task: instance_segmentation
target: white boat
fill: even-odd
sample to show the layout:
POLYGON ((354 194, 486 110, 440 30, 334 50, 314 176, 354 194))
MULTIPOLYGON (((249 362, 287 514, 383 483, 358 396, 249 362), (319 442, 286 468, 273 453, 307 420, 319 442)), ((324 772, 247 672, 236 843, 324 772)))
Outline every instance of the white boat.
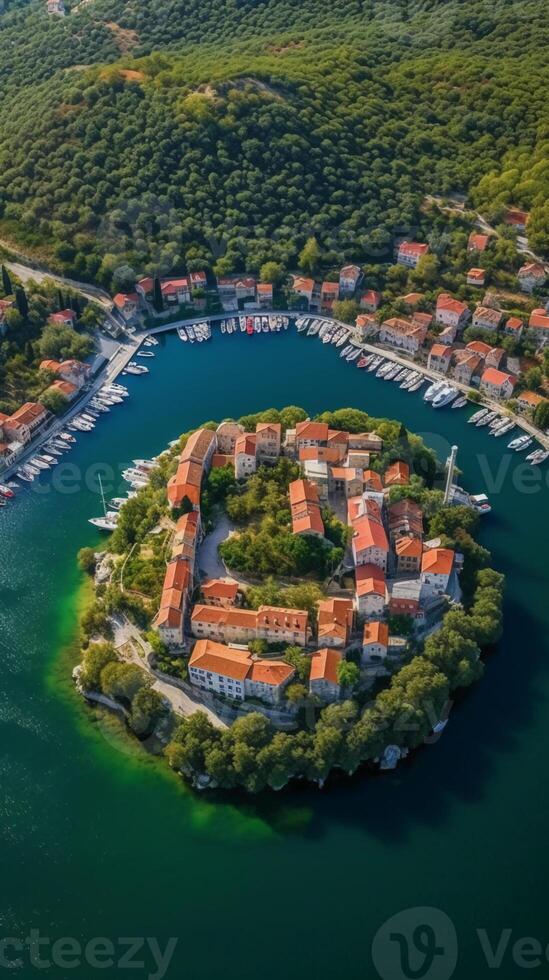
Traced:
POLYGON ((488 413, 488 409, 483 408, 476 412, 468 419, 468 423, 476 424, 488 413))
POLYGON ((459 398, 452 404, 452 409, 456 409, 465 407, 467 404, 467 397, 463 396, 459 398))
POLYGON ((516 424, 514 420, 508 420, 496 429, 491 432, 491 435, 493 435, 497 438, 501 437, 507 434, 515 428, 516 424))
POLYGON ((132 363, 127 366, 126 370, 128 374, 139 375, 149 373, 149 369, 146 366, 134 364, 136 363, 132 363))
POLYGON ((426 402, 432 402, 435 398, 443 389, 447 387, 446 381, 438 380, 433 382, 432 382, 425 392, 423 397, 426 402))
POLYGON ((25 482, 33 482, 35 478, 35 474, 30 471, 26 465, 16 471, 16 476, 21 480, 25 482))
POLYGON ((36 456, 31 458, 27 466, 34 467, 41 471, 47 470, 51 467, 43 458, 36 456))
POLYGON ((392 369, 393 363, 392 361, 384 361, 381 365, 376 372, 376 377, 383 378, 386 373, 392 369))
POLYGON ((549 458, 549 450, 540 449, 535 453, 531 459, 527 457, 532 465, 540 465, 544 462, 549 458))
POLYGON ((356 360, 359 356, 361 352, 360 348, 352 348, 350 352, 348 354, 346 358, 347 362, 352 362, 356 360))
POLYGON ((397 372, 394 379, 399 384, 409 379, 410 373, 410 369, 405 368, 397 372))
POLYGON ((384 380, 395 380, 397 375, 400 373, 400 368, 398 364, 396 364, 387 372, 383 376, 384 380))
POLYGON ((75 443, 76 441, 75 437, 66 432, 61 432, 59 436, 59 438, 69 443, 75 443))
POLYGON ((348 331, 344 330, 341 335, 337 341, 335 345, 337 347, 341 347, 347 340, 349 335, 348 331))
POLYGON ((348 354, 352 349, 352 345, 347 345, 340 353, 340 357, 342 358, 346 358, 348 354))
POLYGON ((441 391, 437 393, 435 397, 432 401, 432 408, 440 408, 449 404, 457 397, 459 393, 458 389, 452 386, 448 386, 441 391))
POLYGON ((477 427, 483 427, 490 424, 497 418, 497 413, 493 411, 489 412, 479 419, 476 424, 477 427))
POLYGON ((134 459, 132 461, 135 467, 140 468, 144 470, 151 470, 157 465, 155 460, 143 459, 134 459))
POLYGON ((470 501, 473 507, 478 513, 483 514, 489 513, 492 509, 487 496, 484 494, 479 494, 475 495, 470 495, 470 501))
POLYGON ((522 451, 529 447, 533 443, 533 438, 527 434, 524 434, 515 438, 508 444, 508 448, 517 452, 522 451))
POLYGON ((5 485, 0 484, 0 497, 9 498, 13 498, 14 494, 13 489, 5 485))
POLYGON ((383 359, 383 358, 378 355, 375 355, 369 365, 367 369, 369 373, 375 371, 380 365, 383 359))
POLYGON ((411 392, 413 392, 417 391, 422 387, 425 382, 425 378, 420 378, 420 379, 414 382, 407 390, 411 392))
POLYGON ((155 357, 155 353, 151 351, 148 351, 142 350, 138 352, 136 356, 144 358, 153 358, 155 357))
POLYGON ((99 529, 109 532, 116 530, 118 522, 118 512, 112 511, 110 517, 107 515, 103 517, 89 519, 89 523, 98 528, 99 529))

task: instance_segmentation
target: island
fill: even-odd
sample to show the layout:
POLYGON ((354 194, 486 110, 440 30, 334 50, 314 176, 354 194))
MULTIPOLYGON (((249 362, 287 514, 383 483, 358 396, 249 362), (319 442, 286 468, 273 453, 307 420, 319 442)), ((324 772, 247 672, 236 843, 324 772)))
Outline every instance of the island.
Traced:
POLYGON ((445 726, 451 701, 483 675, 483 658, 500 639, 504 577, 490 566, 490 553, 476 541, 480 517, 472 507, 445 503, 443 465, 420 437, 395 420, 374 418, 355 408, 326 411, 313 418, 297 406, 205 424, 184 435, 152 461, 139 460, 129 475, 135 489, 120 509, 106 550, 82 549, 78 561, 93 583, 93 596, 81 618, 81 661, 73 673, 82 696, 120 711, 139 739, 155 735, 170 766, 199 789, 260 791, 281 788, 296 778, 322 786, 331 773, 354 774, 359 768, 390 769, 445 726))

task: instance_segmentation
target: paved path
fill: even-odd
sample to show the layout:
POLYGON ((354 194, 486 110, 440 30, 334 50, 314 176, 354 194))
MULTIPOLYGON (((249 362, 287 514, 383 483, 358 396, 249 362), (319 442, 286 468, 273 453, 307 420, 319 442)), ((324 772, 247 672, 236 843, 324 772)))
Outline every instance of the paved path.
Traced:
POLYGON ((227 539, 231 530, 231 525, 226 515, 222 512, 213 531, 205 537, 200 547, 198 559, 199 570, 205 577, 212 578, 227 578, 227 571, 219 555, 218 549, 220 544, 227 539))

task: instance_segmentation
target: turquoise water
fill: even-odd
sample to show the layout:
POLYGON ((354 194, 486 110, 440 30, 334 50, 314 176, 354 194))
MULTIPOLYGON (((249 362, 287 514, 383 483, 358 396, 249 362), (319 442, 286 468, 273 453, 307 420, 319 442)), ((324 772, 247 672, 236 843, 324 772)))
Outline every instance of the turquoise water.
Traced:
MULTIPOLYGON (((291 334, 216 338, 211 345, 183 345, 174 334, 164 339, 147 378, 127 378, 132 397, 81 438, 69 461, 75 465, 72 488, 51 490, 51 477, 42 477, 43 493, 27 489, 0 514, 1 802, 2 936, 25 937, 32 927, 55 939, 138 936, 180 939, 166 976, 196 978, 375 978, 371 941, 385 919, 408 907, 433 906, 448 914, 458 934, 457 977, 492 977, 475 930, 486 929, 494 946, 504 928, 547 944, 549 932, 544 900, 549 862, 546 835, 549 795, 545 765, 549 747, 549 672, 547 668, 547 471, 529 478, 521 457, 465 422, 466 413, 430 410, 420 399, 343 363, 333 350, 291 334), (107 482, 134 457, 152 455, 181 432, 203 421, 297 403, 311 412, 352 405, 378 415, 400 418, 443 455, 457 442, 464 483, 472 490, 489 492, 494 509, 483 525, 481 539, 508 577, 505 639, 488 664, 484 680, 453 710, 444 738, 390 776, 342 782, 321 793, 304 787, 254 800, 234 798, 213 802, 191 794, 178 779, 121 733, 116 722, 87 710, 75 696, 69 680, 71 657, 63 651, 73 635, 79 579, 75 564, 76 549, 98 540, 86 519, 100 511, 92 470, 100 464, 107 482)), ((74 969, 51 967, 45 976, 91 978, 99 972, 88 963, 74 969)), ((142 967, 102 970, 107 976, 145 977, 154 972, 149 956, 142 967)), ((507 950, 496 976, 509 980, 523 974, 507 950)), ((24 953, 19 976, 34 977, 35 970, 24 953)), ((393 968, 391 980, 407 975, 393 968)), ((547 962, 533 973, 547 974, 547 962)))

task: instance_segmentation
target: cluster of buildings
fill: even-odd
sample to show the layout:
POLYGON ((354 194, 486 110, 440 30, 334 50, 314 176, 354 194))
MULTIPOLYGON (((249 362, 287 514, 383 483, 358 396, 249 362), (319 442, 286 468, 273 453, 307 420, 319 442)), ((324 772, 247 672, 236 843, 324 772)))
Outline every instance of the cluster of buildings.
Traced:
POLYGON ((193 644, 188 666, 190 682, 201 689, 242 701, 253 697, 273 706, 283 700, 286 687, 295 677, 295 667, 281 659, 249 653, 250 643, 260 640, 281 649, 287 646, 301 647, 310 660, 309 689, 323 704, 340 698, 339 668, 349 650, 356 650, 363 668, 376 671, 389 656, 402 654, 402 638, 390 636, 387 620, 390 615, 407 615, 420 628, 443 610, 446 596, 459 596, 459 557, 436 541, 424 542, 423 509, 408 497, 390 503, 390 488, 407 486, 411 477, 408 464, 399 458, 387 466, 383 475, 371 468, 371 456, 383 450, 383 441, 374 433, 353 433, 331 429, 327 424, 305 420, 284 433, 278 423, 262 423, 252 434, 233 421, 222 422, 216 430, 200 429, 189 438, 166 490, 171 508, 179 509, 187 499, 186 511, 177 521, 158 614, 154 624, 165 644, 183 653, 189 635, 193 644), (294 534, 324 538, 322 507, 329 504, 345 516, 351 537, 344 564, 355 576, 355 592, 320 600, 314 630, 306 610, 263 605, 256 610, 243 608, 238 584, 228 579, 207 580, 200 585, 200 601, 192 603, 196 580, 196 552, 201 538, 200 495, 202 480, 212 466, 232 464, 242 480, 251 474, 260 461, 274 461, 281 452, 300 462, 303 475, 288 487, 292 526, 294 534))

